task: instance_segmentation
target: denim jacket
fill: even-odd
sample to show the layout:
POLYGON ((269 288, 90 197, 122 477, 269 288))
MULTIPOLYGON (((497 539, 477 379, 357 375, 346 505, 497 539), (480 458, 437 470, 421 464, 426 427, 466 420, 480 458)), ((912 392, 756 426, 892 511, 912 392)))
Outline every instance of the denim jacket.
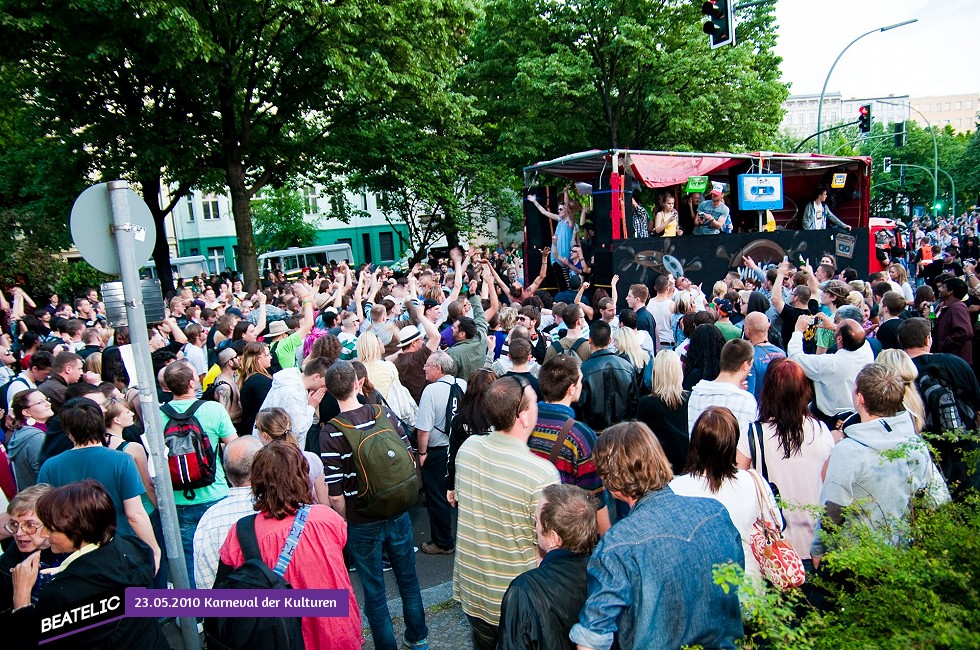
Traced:
POLYGON ((726 594, 713 580, 712 570, 715 565, 733 562, 744 568, 744 557, 740 537, 725 508, 717 500, 678 496, 668 487, 641 497, 627 516, 611 528, 599 543, 588 566, 588 599, 569 635, 573 642, 599 650, 611 648, 615 637, 622 649, 675 649, 681 646, 699 644, 707 648, 734 648, 736 639, 744 635, 736 589, 726 594))

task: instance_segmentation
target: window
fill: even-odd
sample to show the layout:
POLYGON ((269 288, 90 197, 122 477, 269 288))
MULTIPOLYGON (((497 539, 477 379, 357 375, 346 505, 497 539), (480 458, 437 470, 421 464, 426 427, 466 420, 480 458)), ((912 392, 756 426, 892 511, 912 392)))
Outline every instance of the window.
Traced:
POLYGON ((949 102, 944 102, 942 110, 945 111, 949 111, 951 107, 949 102))
POLYGON ((318 202, 317 204, 318 194, 313 186, 308 186, 304 188, 304 195, 306 210, 306 214, 315 214, 318 210, 318 202))
POLYGON ((353 240, 350 238, 341 238, 337 239, 336 243, 341 244, 345 244, 353 248, 353 240))
POLYGON ((187 200, 188 216, 188 222, 195 222, 194 199, 193 194, 189 195, 187 200))
POLYGON ((972 100, 969 100, 964 103, 964 108, 969 109, 973 108, 973 104, 972 100))
POLYGON ((208 258, 209 264, 215 272, 221 273, 226 267, 225 262, 224 247, 208 247, 208 258))
POLYGON ((955 101, 955 109, 957 110, 961 110, 962 108, 962 103, 961 101, 957 101, 956 103, 955 101))
POLYGON ((925 112, 929 112, 933 109, 931 109, 931 104, 925 104, 923 109, 925 112))
POLYGON ((191 248, 190 251, 190 255, 199 255, 199 249, 197 248, 191 248))
POLYGON ((203 220, 215 220, 220 219, 220 215, 218 198, 216 194, 212 193, 207 195, 202 198, 203 220))
POLYGON ((389 231, 390 232, 379 232, 379 249, 381 260, 391 261, 395 261, 395 253, 393 237, 393 233, 389 231))
POLYGON ((362 233, 363 258, 362 263, 371 263, 373 262, 371 250, 371 244, 370 233, 362 233))

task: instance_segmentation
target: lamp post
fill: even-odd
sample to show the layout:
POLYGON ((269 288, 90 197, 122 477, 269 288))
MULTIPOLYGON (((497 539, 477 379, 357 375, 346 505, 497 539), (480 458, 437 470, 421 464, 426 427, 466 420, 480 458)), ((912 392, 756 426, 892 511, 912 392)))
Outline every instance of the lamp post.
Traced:
POLYGON ((822 106, 827 85, 834 69, 845 52, 858 41, 863 38, 876 32, 883 32, 916 22, 917 18, 871 30, 859 36, 849 43, 839 54, 832 65, 825 80, 820 96, 818 107, 817 137, 818 153, 822 153, 820 132, 822 123, 822 106))
POLYGON ((924 114, 909 103, 901 102, 891 102, 883 100, 877 100, 883 104, 906 107, 916 112, 925 122, 934 142, 934 170, 932 175, 934 182, 934 193, 932 206, 935 206, 938 198, 938 179, 940 170, 938 166, 938 142, 935 131, 924 114))

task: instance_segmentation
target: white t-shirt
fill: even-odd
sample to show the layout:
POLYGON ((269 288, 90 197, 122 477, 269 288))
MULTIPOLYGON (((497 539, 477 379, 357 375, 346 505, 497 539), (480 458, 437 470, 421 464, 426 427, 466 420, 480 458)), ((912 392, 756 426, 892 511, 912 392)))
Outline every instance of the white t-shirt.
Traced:
POLYGON ((655 299, 650 300, 647 305, 647 309, 655 320, 658 342, 673 343, 674 339, 671 324, 671 316, 674 310, 674 304, 671 299, 659 300, 655 299))
POLYGON ((183 350, 186 361, 193 367, 199 376, 206 374, 208 370, 207 363, 207 354, 204 348, 190 343, 185 345, 183 350))

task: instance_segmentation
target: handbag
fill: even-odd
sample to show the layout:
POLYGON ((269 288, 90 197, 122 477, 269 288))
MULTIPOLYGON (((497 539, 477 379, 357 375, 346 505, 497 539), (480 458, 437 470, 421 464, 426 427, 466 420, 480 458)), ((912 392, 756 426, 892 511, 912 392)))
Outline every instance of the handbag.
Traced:
MULTIPOLYGON (((762 478, 767 482, 776 500, 778 505, 780 501, 780 492, 778 486, 769 479, 768 467, 766 463, 764 445, 762 423, 756 420, 748 429, 748 441, 750 452, 751 468, 761 473, 762 478), (758 463, 757 460, 757 444, 758 446, 758 463)), ((779 507, 780 517, 784 523, 782 529, 785 530, 785 517, 783 514, 781 504, 779 507)))
POLYGON ((762 572, 766 579, 782 591, 801 586, 805 581, 805 572, 802 561, 791 542, 785 538, 776 519, 776 515, 766 495, 763 480, 755 470, 748 470, 755 482, 757 499, 759 507, 759 516, 753 525, 750 542, 753 555, 759 564, 762 572))

